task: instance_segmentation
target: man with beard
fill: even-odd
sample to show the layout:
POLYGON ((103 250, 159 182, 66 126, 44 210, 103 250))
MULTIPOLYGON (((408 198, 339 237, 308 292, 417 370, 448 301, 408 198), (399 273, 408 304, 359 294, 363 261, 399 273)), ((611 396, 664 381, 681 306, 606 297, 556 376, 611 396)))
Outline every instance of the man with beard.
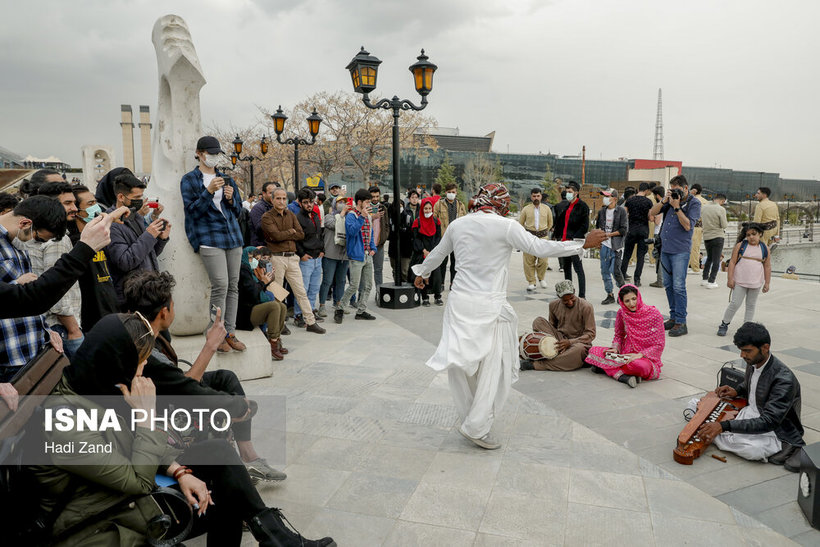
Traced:
POLYGON ((698 435, 705 440, 713 440, 714 444, 722 450, 733 452, 747 460, 762 460, 777 465, 784 465, 788 471, 798 472, 800 448, 805 445, 803 438, 803 427, 800 420, 801 396, 800 383, 790 369, 770 352, 771 337, 766 328, 759 323, 747 322, 735 333, 733 341, 747 365, 745 379, 736 390, 728 386, 719 386, 714 393, 723 398, 748 397, 748 405, 742 408, 734 420, 706 423, 699 428, 698 435))
MULTIPOLYGON (((552 212, 548 206, 541 201, 542 193, 540 188, 532 188, 531 193, 531 202, 523 208, 519 217, 519 223, 531 234, 542 239, 548 238, 553 224, 552 212)), ((534 256, 526 253, 522 253, 525 276, 528 282, 527 291, 533 293, 536 289, 536 280, 540 283, 541 287, 546 289, 547 285, 545 277, 548 265, 548 259, 534 256)))

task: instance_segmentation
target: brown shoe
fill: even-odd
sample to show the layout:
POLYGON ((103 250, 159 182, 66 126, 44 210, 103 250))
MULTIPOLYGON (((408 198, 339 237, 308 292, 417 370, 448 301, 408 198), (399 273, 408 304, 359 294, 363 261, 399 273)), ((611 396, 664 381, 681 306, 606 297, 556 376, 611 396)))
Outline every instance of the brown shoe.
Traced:
POLYGON ((306 331, 318 334, 323 334, 327 331, 325 329, 318 325, 318 323, 315 323, 311 324, 306 327, 306 331))
POLYGON ((237 351, 245 351, 247 348, 245 344, 238 340, 234 334, 230 334, 226 336, 225 340, 231 348, 237 351))
POLYGON ((227 353, 231 351, 231 347, 227 341, 227 339, 224 339, 220 344, 217 349, 218 354, 219 353, 227 353))
POLYGON ((269 343, 271 347, 271 355, 273 360, 280 361, 284 359, 284 355, 280 352, 278 348, 279 344, 279 340, 269 339, 269 343))
POLYGON ((283 355, 287 355, 289 352, 289 350, 283 347, 282 342, 280 337, 279 339, 277 339, 278 348, 277 348, 279 352, 283 355))

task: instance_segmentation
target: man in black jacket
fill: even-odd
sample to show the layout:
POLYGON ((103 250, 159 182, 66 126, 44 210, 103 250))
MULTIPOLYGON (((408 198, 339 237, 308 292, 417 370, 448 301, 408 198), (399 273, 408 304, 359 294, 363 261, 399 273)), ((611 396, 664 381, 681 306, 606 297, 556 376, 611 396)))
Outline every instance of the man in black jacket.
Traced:
POLYGON ((220 309, 213 324, 206 333, 205 345, 188 371, 184 372, 179 368, 177 356, 169 340, 161 334, 169 329, 175 318, 172 290, 176 280, 169 273, 143 270, 129 276, 124 285, 125 306, 129 311, 141 313, 151 324, 153 330, 157 335, 154 349, 148 359, 142 374, 153 381, 158 395, 196 397, 197 407, 222 408, 229 412, 232 418, 232 428, 240 456, 253 480, 280 481, 286 478, 285 474, 269 466, 265 460, 258 455, 251 440, 251 421, 255 405, 246 399, 244 391, 236 374, 229 370, 206 371, 209 363, 226 334, 220 309))
MULTIPOLYGON (((571 241, 575 239, 584 240, 590 224, 588 205, 579 198, 580 185, 574 181, 569 181, 566 186, 566 201, 559 202, 555 207, 555 217, 553 239, 557 241, 571 241)), ((564 273, 565 279, 572 280, 572 268, 574 268, 578 279, 578 297, 585 298, 585 276, 581 257, 576 254, 571 257, 562 257, 558 259, 564 273)))
POLYGON ((767 461, 776 465, 784 465, 787 470, 794 472, 799 470, 799 452, 803 444, 803 427, 800 421, 801 391, 799 381, 788 367, 770 353, 771 334, 759 323, 747 322, 738 329, 733 340, 747 364, 746 377, 737 390, 727 386, 721 386, 715 391, 718 396, 728 398, 742 397, 748 399, 748 405, 741 410, 735 419, 704 424, 698 431, 701 438, 712 440, 719 449, 735 452, 746 459, 767 461))
MULTIPOLYGON (((296 217, 304 233, 304 239, 295 241, 296 253, 300 260, 299 264, 307 297, 317 321, 322 321, 326 314, 317 310, 316 302, 322 280, 322 259, 324 255, 324 243, 322 235, 322 220, 315 208, 315 193, 309 188, 301 188, 297 197, 300 207, 296 217)), ((297 327, 305 327, 306 323, 302 316, 302 312, 299 302, 294 301, 294 322, 297 327)))

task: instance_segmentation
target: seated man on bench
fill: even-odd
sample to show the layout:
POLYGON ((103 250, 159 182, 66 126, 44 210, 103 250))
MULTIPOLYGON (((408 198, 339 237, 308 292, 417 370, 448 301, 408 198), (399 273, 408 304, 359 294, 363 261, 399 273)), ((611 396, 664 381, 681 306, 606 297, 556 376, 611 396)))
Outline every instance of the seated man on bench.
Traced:
POLYGON ((254 481, 280 481, 286 479, 286 474, 269 466, 264 458, 258 456, 251 439, 251 406, 235 373, 229 370, 206 371, 208 364, 226 335, 224 325, 219 316, 207 333, 205 345, 189 370, 185 373, 179 368, 177 356, 170 343, 161 333, 170 327, 175 317, 172 289, 176 282, 170 273, 153 271, 137 271, 127 277, 124 283, 125 306, 129 311, 141 313, 149 321, 157 336, 154 348, 145 367, 144 376, 151 379, 155 384, 158 395, 207 396, 206 400, 212 402, 214 407, 226 408, 234 418, 232 428, 240 456, 254 481))

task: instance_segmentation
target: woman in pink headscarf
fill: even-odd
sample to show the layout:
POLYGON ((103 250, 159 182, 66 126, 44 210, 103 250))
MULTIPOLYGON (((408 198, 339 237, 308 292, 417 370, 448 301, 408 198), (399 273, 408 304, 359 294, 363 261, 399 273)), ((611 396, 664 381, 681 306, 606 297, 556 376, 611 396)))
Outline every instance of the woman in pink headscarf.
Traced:
POLYGON ((661 357, 665 344, 665 335, 662 314, 653 306, 644 304, 639 291, 634 285, 628 284, 621 287, 618 296, 620 308, 615 319, 615 333, 611 347, 594 346, 590 349, 586 362, 593 366, 593 372, 603 373, 634 388, 641 379, 658 379, 662 365, 661 357))

